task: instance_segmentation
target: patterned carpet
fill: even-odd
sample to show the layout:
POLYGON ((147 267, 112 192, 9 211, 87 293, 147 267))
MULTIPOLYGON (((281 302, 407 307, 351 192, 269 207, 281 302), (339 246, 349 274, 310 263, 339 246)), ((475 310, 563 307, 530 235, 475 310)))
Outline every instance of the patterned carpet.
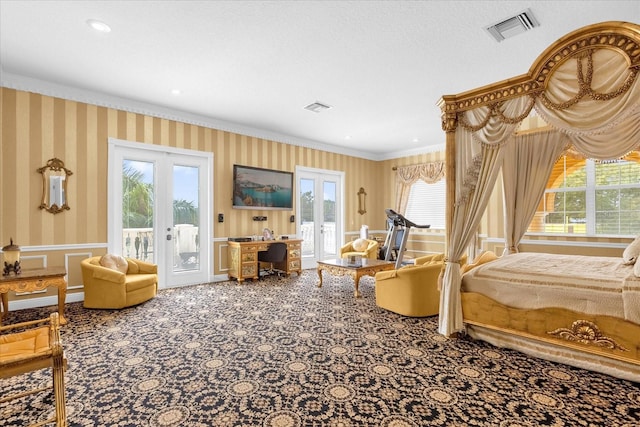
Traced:
MULTIPOLYGON (((69 426, 266 426, 270 427, 317 426, 502 426, 640 426, 640 384, 539 360, 471 340, 449 340, 437 333, 437 317, 419 319, 403 317, 376 307, 373 279, 366 277, 361 280, 362 299, 354 299, 351 279, 325 276, 323 287, 318 289, 316 271, 305 271, 302 276, 279 280, 271 278, 252 283, 222 282, 161 291, 155 299, 136 307, 119 311, 87 310, 79 303, 68 304, 68 325, 63 327, 63 340, 68 361, 66 383, 69 426)), ((43 419, 52 412, 51 399, 46 393, 35 399, 0 405, 0 426, 26 426, 26 419, 43 419)), ((0 382, 2 394, 49 381, 47 371, 0 382)), ((47 316, 53 307, 11 312, 7 321, 11 323, 47 316)))

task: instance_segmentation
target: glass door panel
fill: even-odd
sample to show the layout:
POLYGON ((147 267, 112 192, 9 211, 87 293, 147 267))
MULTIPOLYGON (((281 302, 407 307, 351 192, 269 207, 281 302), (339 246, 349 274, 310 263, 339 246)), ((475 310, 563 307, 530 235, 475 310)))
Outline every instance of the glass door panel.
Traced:
POLYGON ((337 223, 336 198, 337 186, 336 182, 332 181, 323 180, 323 193, 324 197, 322 203, 323 220, 322 231, 323 238, 322 253, 322 259, 338 257, 337 250, 337 223))
POLYGON ((198 208, 199 180, 198 168, 193 166, 173 165, 173 172, 173 261, 173 268, 174 272, 190 270, 198 270, 200 266, 199 253, 200 232, 198 208))
POLYGON ((301 236, 303 240, 302 247, 302 257, 315 257, 315 201, 315 180, 305 178, 301 178, 298 185, 300 195, 299 200, 300 211, 299 218, 301 218, 300 224, 301 236))
POLYGON ((152 162, 127 159, 123 159, 122 166, 122 253, 128 257, 154 263, 154 226, 155 220, 154 211, 155 190, 154 179, 154 163, 152 162))
POLYGON ((212 156, 208 153, 203 153, 190 150, 175 150, 122 141, 114 142, 110 140, 109 167, 109 250, 158 265, 159 288, 174 287, 210 281, 211 261, 210 211, 212 196, 212 156))
POLYGON ((298 234, 302 239, 302 269, 316 268, 318 260, 338 257, 339 248, 341 244, 342 226, 342 174, 333 171, 311 170, 304 168, 298 168, 296 172, 297 176, 298 200, 298 216, 300 220, 298 224, 298 234))

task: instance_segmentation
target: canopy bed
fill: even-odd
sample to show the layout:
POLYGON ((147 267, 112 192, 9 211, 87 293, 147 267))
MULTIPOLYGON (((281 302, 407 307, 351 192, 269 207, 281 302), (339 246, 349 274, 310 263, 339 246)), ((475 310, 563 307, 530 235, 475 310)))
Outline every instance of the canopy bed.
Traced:
POLYGON ((637 75, 640 68, 640 25, 626 22, 604 22, 579 29, 556 41, 539 56, 526 74, 456 95, 444 96, 440 102, 443 129, 446 133, 447 221, 447 250, 440 297, 439 333, 449 336, 465 331, 473 337, 540 357, 640 382, 640 315, 624 309, 634 305, 640 308, 640 281, 633 273, 633 266, 622 264, 622 259, 593 257, 586 260, 555 255, 532 259, 518 253, 518 245, 534 215, 555 161, 568 150, 590 159, 613 160, 640 148, 640 83, 637 75), (505 251, 499 259, 478 267, 462 276, 459 261, 471 244, 500 171, 502 173, 505 210, 505 251), (516 133, 520 123, 535 112, 548 126, 538 132, 516 133), (492 266, 515 277, 501 289, 496 271, 487 271, 492 266), (540 274, 551 271, 551 265, 560 265, 565 278, 549 276, 543 281, 540 274), (546 266, 544 271, 522 270, 527 266, 546 266), (479 276, 482 281, 469 285, 472 276, 479 276), (615 284, 607 275, 618 278, 615 284), (584 265, 596 266, 586 271, 584 265), (571 264, 578 268, 567 271, 571 264))

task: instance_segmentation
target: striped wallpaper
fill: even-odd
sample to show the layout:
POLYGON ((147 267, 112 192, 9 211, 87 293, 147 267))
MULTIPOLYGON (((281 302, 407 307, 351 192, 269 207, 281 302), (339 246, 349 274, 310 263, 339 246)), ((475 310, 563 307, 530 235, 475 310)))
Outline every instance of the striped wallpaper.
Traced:
MULTIPOLYGON (((226 270, 226 237, 255 234, 257 228, 251 217, 255 215, 268 215, 268 224, 260 223, 259 230, 266 225, 280 234, 295 234, 295 226, 288 218, 296 211, 261 211, 235 210, 231 208, 231 188, 232 166, 236 164, 291 171, 300 166, 345 172, 345 240, 351 240, 365 223, 371 231, 385 231, 385 209, 395 205, 395 176, 392 167, 444 160, 444 152, 434 152, 381 161, 375 161, 262 139, 185 123, 7 88, 0 88, 0 245, 7 245, 10 238, 28 251, 23 254, 25 268, 33 268, 48 265, 63 265, 67 268, 70 293, 81 291, 80 260, 86 256, 104 254, 107 241, 107 197, 108 137, 131 141, 214 153, 214 163, 213 258, 214 276, 224 275, 226 270), (71 210, 55 215, 39 209, 43 181, 37 170, 53 157, 60 158, 73 173, 68 184, 68 200, 71 210), (367 191, 366 214, 358 214, 357 192, 361 186, 367 191), (225 223, 215 221, 218 213, 225 213, 225 223)), ((503 234, 502 192, 499 185, 495 190, 478 231, 481 237, 478 247, 502 251, 499 242, 503 234)), ((443 251, 443 235, 431 231, 417 234, 412 243, 416 251, 443 251)), ((597 239, 596 244, 619 246, 624 243, 619 239, 597 239)), ((530 236, 529 241, 545 241, 546 237, 530 236)), ((10 296, 12 300, 31 297, 10 296)))
MULTIPOLYGON (((0 88, 2 168, 0 183, 2 190, 0 197, 0 242, 8 241, 10 237, 23 247, 54 247, 58 245, 104 245, 107 241, 107 197, 108 137, 118 139, 214 153, 214 192, 213 232, 216 239, 225 239, 230 236, 254 234, 255 223, 250 218, 255 215, 268 215, 268 224, 260 223, 260 229, 266 225, 280 234, 294 234, 296 225, 289 222, 291 211, 264 211, 232 210, 231 205, 231 181, 233 164, 238 164, 291 171, 298 165, 312 168, 345 171, 345 233, 354 233, 365 223, 372 229, 384 229, 384 209, 393 206, 395 192, 392 166, 428 161, 441 155, 434 153, 380 162, 257 138, 199 126, 6 88, 0 88), (73 173, 69 180, 67 197, 71 210, 55 215, 39 209, 42 190, 41 175, 35 171, 53 157, 60 158, 73 173), (367 214, 359 215, 356 194, 361 186, 367 193, 367 214), (214 221, 218 213, 225 213, 225 223, 214 221)), ((220 264, 221 257, 215 244, 213 258, 217 274, 225 267, 220 264)))

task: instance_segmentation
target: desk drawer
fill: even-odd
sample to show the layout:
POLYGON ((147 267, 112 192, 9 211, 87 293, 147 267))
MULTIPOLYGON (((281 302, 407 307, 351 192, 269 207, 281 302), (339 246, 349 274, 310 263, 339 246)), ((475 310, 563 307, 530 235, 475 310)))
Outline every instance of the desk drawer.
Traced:
POLYGON ((292 248, 290 249, 289 250, 289 258, 300 258, 300 254, 301 252, 300 248, 292 248))
POLYGON ((296 260, 290 260, 289 265, 289 270, 300 270, 301 266, 301 263, 299 259, 294 259, 296 260))
POLYGON ((247 265, 242 265, 242 273, 241 275, 244 279, 244 277, 251 277, 256 276, 256 265, 254 264, 245 264, 247 265))
POLYGON ((249 262, 255 262, 257 258, 256 256, 256 252, 244 252, 244 250, 241 256, 241 261, 242 263, 249 262))

